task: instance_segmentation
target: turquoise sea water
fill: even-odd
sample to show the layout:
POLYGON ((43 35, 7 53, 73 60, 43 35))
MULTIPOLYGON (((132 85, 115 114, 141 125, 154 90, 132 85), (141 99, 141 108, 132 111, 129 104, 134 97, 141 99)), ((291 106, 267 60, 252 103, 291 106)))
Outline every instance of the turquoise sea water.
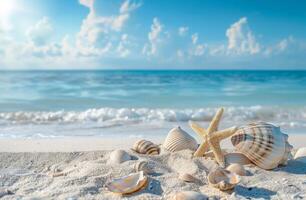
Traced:
POLYGON ((228 124, 240 124, 251 121, 258 120, 270 121, 281 125, 290 131, 302 130, 306 125, 306 71, 0 71, 0 136, 5 137, 40 137, 75 135, 100 135, 117 130, 117 132, 130 127, 132 132, 140 127, 150 127, 148 131, 152 133, 159 128, 168 127, 181 123, 185 123, 189 120, 196 120, 204 123, 209 121, 216 108, 222 106, 226 108, 224 120, 228 124))

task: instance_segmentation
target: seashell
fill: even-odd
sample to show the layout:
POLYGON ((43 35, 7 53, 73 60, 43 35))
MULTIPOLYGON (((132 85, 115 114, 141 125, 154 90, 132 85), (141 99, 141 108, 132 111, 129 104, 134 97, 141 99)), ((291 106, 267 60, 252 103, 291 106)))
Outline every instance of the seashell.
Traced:
POLYGON ((208 197, 205 195, 201 193, 193 191, 181 191, 183 192, 178 192, 174 194, 170 200, 208 200, 208 197))
POLYGON ((154 155, 158 155, 160 153, 160 149, 158 145, 155 144, 150 141, 144 140, 140 140, 135 143, 134 144, 132 150, 133 150, 138 153, 143 154, 154 155))
POLYGON ((148 181, 148 178, 144 175, 143 171, 135 173, 134 173, 127 176, 116 179, 115 179, 107 184, 106 187, 107 187, 109 191, 116 193, 123 194, 130 194, 138 191, 145 187, 148 181))
POLYGON ((235 163, 230 165, 225 169, 233 173, 235 173, 241 176, 246 176, 247 172, 243 166, 244 165, 242 165, 235 163))
POLYGON ((191 136, 186 132, 179 127, 170 130, 163 144, 163 147, 167 150, 171 152, 180 151, 180 150, 189 149, 195 151, 198 147, 197 141, 191 136))
POLYGON ((224 191, 224 190, 228 190, 234 188, 240 181, 240 177, 236 174, 222 168, 217 168, 216 170, 212 171, 209 173, 207 178, 210 185, 211 185, 214 187, 224 191))
POLYGON ((268 123, 262 122, 256 122, 243 127, 239 128, 231 138, 231 141, 237 151, 243 154, 250 159, 252 163, 263 169, 272 169, 277 167, 277 166, 286 164, 291 151, 292 147, 288 142, 288 136, 281 132, 280 128, 268 123))
POLYGON ((134 164, 134 170, 137 172, 142 171, 146 174, 148 174, 153 173, 153 169, 150 167, 148 162, 146 161, 141 161, 134 164))
POLYGON ((110 154, 109 158, 108 163, 113 164, 119 164, 132 159, 131 158, 131 157, 126 151, 122 150, 115 150, 110 154))
POLYGON ((297 151, 294 156, 294 160, 300 161, 301 162, 306 163, 306 147, 302 147, 304 148, 299 148, 297 151))
POLYGON ((251 164, 251 161, 244 155, 240 153, 229 153, 225 154, 225 159, 227 164, 231 164, 236 163, 242 165, 246 165, 251 164))
POLYGON ((199 180, 196 178, 192 175, 188 173, 180 173, 178 178, 183 181, 188 182, 196 182, 199 180))

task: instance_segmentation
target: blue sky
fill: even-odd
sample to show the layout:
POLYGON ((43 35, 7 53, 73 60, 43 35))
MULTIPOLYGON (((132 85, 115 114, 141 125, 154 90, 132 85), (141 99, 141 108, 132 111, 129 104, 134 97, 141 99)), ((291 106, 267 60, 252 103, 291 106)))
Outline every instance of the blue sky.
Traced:
POLYGON ((236 0, 219 1, 191 0, 185 1, 177 0, 56 0, 0 0, 0 69, 147 69, 306 69, 306 1, 278 1, 260 0, 254 1, 236 0))

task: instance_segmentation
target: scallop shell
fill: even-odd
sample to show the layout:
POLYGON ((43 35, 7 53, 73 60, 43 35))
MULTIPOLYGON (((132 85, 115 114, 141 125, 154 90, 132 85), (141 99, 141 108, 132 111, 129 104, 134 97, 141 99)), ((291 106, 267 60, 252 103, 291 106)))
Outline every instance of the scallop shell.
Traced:
POLYGON ((193 191, 181 191, 183 192, 178 192, 174 194, 170 200, 208 200, 208 197, 205 195, 201 193, 193 191))
POLYGON ((125 151, 123 150, 115 150, 110 154, 109 158, 108 163, 113 164, 119 164, 126 161, 131 160, 131 156, 125 151))
POLYGON ((163 147, 167 150, 171 152, 180 151, 180 150, 189 149, 195 151, 198 147, 197 141, 191 136, 186 132, 179 127, 175 128, 173 128, 168 134, 164 142, 163 147))
POLYGON ((247 172, 243 166, 244 165, 242 165, 235 163, 230 165, 226 168, 226 169, 231 172, 234 173, 235 173, 241 176, 246 176, 247 172))
POLYGON ((138 153, 143 154, 154 155, 158 155, 160 153, 160 149, 158 145, 155 144, 150 141, 144 140, 140 140, 136 142, 135 142, 132 149, 133 150, 138 153))
POLYGON ((141 161, 134 164, 134 170, 137 172, 142 171, 146 174, 148 174, 153 173, 153 169, 150 167, 148 162, 146 161, 141 161))
POLYGON ((192 175, 188 173, 180 173, 178 178, 183 181, 188 182, 197 182, 197 178, 196 178, 192 175))
POLYGON ((229 153, 225 154, 225 159, 227 164, 232 164, 236 163, 242 165, 246 165, 251 164, 251 162, 244 154, 240 153, 229 153))
POLYGON ((106 187, 107 187, 109 191, 116 193, 123 194, 130 194, 138 191, 145 187, 148 181, 148 179, 144 174, 142 171, 140 172, 134 173, 127 176, 121 178, 115 179, 107 184, 106 187))
POLYGON ((240 177, 236 174, 229 171, 221 168, 217 168, 216 170, 212 171, 209 173, 207 178, 210 185, 211 185, 214 187, 224 191, 227 190, 234 188, 240 181, 240 177))
POLYGON ((235 134, 231 137, 231 141, 237 151, 243 154, 250 159, 252 163, 263 169, 272 169, 277 167, 277 166, 286 164, 291 151, 292 147, 288 142, 288 136, 281 132, 280 128, 268 123, 262 122, 256 122, 242 127, 237 130, 235 134))
POLYGON ((304 148, 299 148, 295 154, 294 157, 294 159, 301 162, 306 163, 306 147, 302 147, 304 148))

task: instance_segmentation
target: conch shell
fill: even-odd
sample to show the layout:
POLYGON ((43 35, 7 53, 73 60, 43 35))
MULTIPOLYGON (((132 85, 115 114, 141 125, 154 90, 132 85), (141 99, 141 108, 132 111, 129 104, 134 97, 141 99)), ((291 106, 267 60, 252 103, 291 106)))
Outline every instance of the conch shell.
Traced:
POLYGON ((163 147, 167 150, 171 152, 180 151, 180 150, 189 149, 195 151, 198 147, 197 141, 191 136, 186 132, 179 127, 170 130, 163 144, 163 147))
POLYGON ((155 144, 150 141, 144 140, 140 140, 136 142, 135 142, 132 149, 133 150, 138 153, 143 154, 154 155, 158 155, 160 153, 160 149, 158 145, 155 144))
POLYGON ((224 190, 229 190, 235 187, 240 181, 240 177, 236 174, 222 168, 217 168, 216 170, 212 171, 209 173, 207 178, 210 185, 221 190, 226 191, 224 190))
POLYGON ((107 187, 109 191, 116 193, 123 194, 130 194, 138 191, 145 187, 148 181, 148 178, 144 175, 143 171, 135 173, 134 173, 127 176, 121 178, 115 179, 107 184, 106 187, 107 187))
POLYGON ((286 165, 292 146, 288 142, 288 136, 281 132, 280 128, 268 123, 262 122, 258 122, 256 123, 252 123, 246 126, 240 127, 231 138, 231 142, 235 147, 236 151, 243 154, 253 163, 259 167, 265 169, 271 169, 275 168, 280 165, 286 165))

